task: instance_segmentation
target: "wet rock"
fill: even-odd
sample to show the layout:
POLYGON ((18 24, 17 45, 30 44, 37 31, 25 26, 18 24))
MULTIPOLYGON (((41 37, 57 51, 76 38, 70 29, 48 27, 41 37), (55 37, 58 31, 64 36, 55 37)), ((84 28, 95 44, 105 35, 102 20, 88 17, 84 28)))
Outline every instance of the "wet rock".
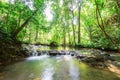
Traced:
POLYGON ((101 58, 96 57, 98 58, 94 57, 85 57, 80 60, 83 62, 84 62, 93 67, 103 68, 107 67, 105 63, 103 58, 99 57, 101 58))
POLYGON ((79 59, 85 58, 86 56, 82 54, 78 55, 77 54, 76 58, 79 59))
POLYGON ((75 56, 77 53, 74 51, 70 51, 62 50, 58 51, 56 50, 52 50, 47 53, 50 53, 48 54, 53 56, 60 55, 68 55, 75 56))
POLYGON ((60 55, 66 55, 66 52, 63 50, 61 50, 60 53, 60 55))
POLYGON ((112 57, 111 55, 106 53, 107 54, 103 54, 104 60, 108 60, 115 61, 112 57))
POLYGON ((100 62, 93 62, 89 64, 91 65, 90 66, 94 67, 103 68, 107 67, 108 66, 104 63, 100 62))
POLYGON ((83 61, 85 62, 89 62, 87 63, 92 62, 104 62, 105 60, 103 56, 101 55, 96 55, 98 56, 94 56, 84 57, 83 61))
POLYGON ((41 51, 37 51, 39 57, 41 55, 41 51))
POLYGON ((51 56, 55 56, 59 54, 59 52, 55 50, 51 50, 50 52, 49 50, 49 55, 51 56))
POLYGON ((95 62, 95 58, 93 57, 86 57, 80 60, 87 63, 94 62, 95 62))
POLYGON ((29 55, 29 53, 27 53, 28 51, 27 52, 23 50, 21 50, 18 54, 18 56, 28 57, 29 55), (22 53, 22 54, 21 55, 21 53, 22 53))
POLYGON ((99 55, 104 53, 100 50, 93 50, 92 49, 91 54, 95 55, 99 55))
POLYGON ((66 55, 70 55, 70 51, 67 50, 65 51, 66 55))
POLYGON ((41 55, 43 55, 47 53, 46 49, 45 51, 43 51, 45 50, 41 51, 41 55))
POLYGON ((50 43, 50 47, 51 46, 57 47, 58 45, 58 43, 53 41, 53 42, 50 43))
POLYGON ((68 53, 72 56, 77 56, 77 53, 75 51, 71 51, 68 53))
POLYGON ((109 60, 110 55, 108 54, 98 54, 94 56, 84 56, 80 55, 76 57, 79 58, 80 58, 81 61, 86 63, 90 65, 91 66, 95 67, 104 68, 108 66, 104 63, 108 60, 109 60))
POLYGON ((118 61, 113 61, 112 64, 119 66, 120 66, 120 62, 118 61))

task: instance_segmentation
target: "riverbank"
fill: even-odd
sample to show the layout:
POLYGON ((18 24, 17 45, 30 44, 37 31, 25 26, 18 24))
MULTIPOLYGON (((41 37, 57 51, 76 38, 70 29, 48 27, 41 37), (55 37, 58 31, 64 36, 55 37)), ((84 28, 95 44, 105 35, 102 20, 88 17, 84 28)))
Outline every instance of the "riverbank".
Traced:
MULTIPOLYGON (((98 54, 100 56, 99 54, 103 53, 107 53, 106 57, 107 56, 109 56, 111 54, 119 54, 119 52, 117 51, 103 51, 99 49, 89 48, 83 48, 73 47, 69 47, 65 46, 67 47, 59 46, 57 47, 53 46, 55 47, 51 46, 40 45, 28 44, 21 44, 23 45, 18 44, 14 44, 14 47, 12 44, 12 46, 9 44, 10 45, 6 44, 8 45, 4 45, 4 49, 3 47, 1 51, 4 51, 0 57, 1 57, 0 65, 5 65, 9 64, 13 62, 19 61, 27 57, 32 56, 33 56, 33 53, 38 52, 34 55, 39 55, 39 56, 43 54, 44 55, 46 53, 51 53, 48 55, 56 55, 54 56, 59 55, 65 55, 69 53, 70 53, 70 55, 74 54, 72 55, 76 54, 76 50, 78 54, 81 54, 76 56, 77 57, 79 57, 80 55, 89 54, 98 54)), ((96 58, 95 60, 93 56, 92 58, 95 62, 96 58)), ((84 57, 87 61, 87 57, 88 56, 84 57)), ((104 58, 101 58, 101 59, 102 60, 104 58)), ((82 55, 81 57, 83 57, 82 55)), ((103 57, 105 56, 101 56, 103 57)))

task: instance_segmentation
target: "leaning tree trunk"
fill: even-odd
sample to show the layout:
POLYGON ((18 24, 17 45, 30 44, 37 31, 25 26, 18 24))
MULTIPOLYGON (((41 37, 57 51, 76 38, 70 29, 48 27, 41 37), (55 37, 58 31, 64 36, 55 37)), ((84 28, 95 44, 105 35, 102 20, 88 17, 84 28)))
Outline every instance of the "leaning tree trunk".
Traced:
POLYGON ((16 30, 12 35, 13 38, 15 39, 19 33, 28 23, 32 17, 36 14, 38 10, 37 10, 35 11, 34 11, 32 15, 26 19, 24 23, 18 28, 16 30))

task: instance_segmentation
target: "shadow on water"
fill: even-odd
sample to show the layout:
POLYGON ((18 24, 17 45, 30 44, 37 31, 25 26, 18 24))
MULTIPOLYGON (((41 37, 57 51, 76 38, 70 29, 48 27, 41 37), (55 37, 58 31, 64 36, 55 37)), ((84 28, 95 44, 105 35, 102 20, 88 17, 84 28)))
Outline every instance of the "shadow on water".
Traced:
MULTIPOLYGON (((57 56, 52 57, 47 55, 42 55, 40 56, 32 56, 27 58, 23 61, 12 64, 2 68, 0 69, 3 69, 3 72, 0 72, 0 80, 120 80, 120 68, 112 65, 107 69, 97 69, 89 66, 81 62, 80 62, 73 57, 69 55, 65 55, 57 56)), ((60 50, 63 48, 59 48, 60 50)), ((70 49, 65 49, 68 50, 70 49)))

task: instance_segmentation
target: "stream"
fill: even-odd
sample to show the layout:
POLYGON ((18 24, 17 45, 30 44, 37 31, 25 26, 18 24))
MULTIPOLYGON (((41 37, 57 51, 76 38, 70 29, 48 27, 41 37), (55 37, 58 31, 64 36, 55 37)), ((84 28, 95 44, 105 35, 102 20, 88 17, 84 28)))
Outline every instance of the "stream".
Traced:
POLYGON ((70 55, 51 56, 45 54, 46 55, 36 56, 38 55, 31 56, 27 58, 26 58, 22 61, 17 62, 4 67, 1 67, 0 70, 0 80, 120 80, 120 66, 117 66, 113 64, 111 64, 109 65, 111 66, 106 69, 100 69, 88 66, 87 64, 81 62, 74 57, 70 55))

